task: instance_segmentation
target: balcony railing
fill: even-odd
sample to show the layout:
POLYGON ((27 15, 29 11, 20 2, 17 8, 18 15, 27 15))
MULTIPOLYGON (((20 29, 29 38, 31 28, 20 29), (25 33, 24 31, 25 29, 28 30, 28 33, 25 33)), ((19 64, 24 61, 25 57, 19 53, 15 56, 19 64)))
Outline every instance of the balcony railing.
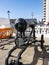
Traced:
MULTIPOLYGON (((49 26, 37 26, 39 27, 35 27, 35 34, 37 37, 41 37, 42 33, 44 36, 45 37, 49 37, 49 26)), ((28 28, 26 31, 28 33, 26 35, 32 30, 28 28)))

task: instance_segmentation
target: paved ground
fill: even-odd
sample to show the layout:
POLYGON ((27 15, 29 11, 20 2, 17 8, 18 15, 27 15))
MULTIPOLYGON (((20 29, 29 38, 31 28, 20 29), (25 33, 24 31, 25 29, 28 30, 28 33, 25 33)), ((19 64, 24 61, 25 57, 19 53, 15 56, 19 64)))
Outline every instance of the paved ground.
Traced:
MULTIPOLYGON (((20 61, 23 62, 24 65, 49 65, 49 39, 48 38, 45 38, 44 48, 43 51, 41 49, 40 46, 38 46, 38 44, 35 44, 35 46, 34 45, 31 47, 30 46, 26 49, 26 51, 22 54, 22 59, 20 61)), ((13 39, 10 39, 10 40, 3 40, 2 42, 0 41, 0 65, 5 65, 5 59, 10 49, 15 45, 14 42, 11 42, 11 40, 13 41, 13 39), (2 49, 3 46, 2 46, 2 44, 4 45, 4 49, 2 49), (11 44, 9 44, 10 42, 11 44), (6 45, 6 44, 8 44, 6 45), (2 47, 1 46, 2 46, 2 47)), ((18 55, 19 52, 20 52, 21 49, 18 49, 14 51, 12 54, 13 55, 15 56, 18 55)), ((14 59, 14 58, 13 59, 14 59)))

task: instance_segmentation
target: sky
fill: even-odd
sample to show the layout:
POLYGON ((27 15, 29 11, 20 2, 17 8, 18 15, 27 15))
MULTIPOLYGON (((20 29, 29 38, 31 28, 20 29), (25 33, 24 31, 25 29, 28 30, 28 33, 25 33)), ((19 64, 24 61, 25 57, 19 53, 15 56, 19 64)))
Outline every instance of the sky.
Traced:
POLYGON ((33 18, 42 19, 43 17, 43 4, 42 0, 0 0, 0 17, 7 18, 8 18, 8 13, 7 12, 9 9, 10 13, 10 18, 14 18, 12 19, 19 18, 32 18, 32 14, 33 16, 33 18))

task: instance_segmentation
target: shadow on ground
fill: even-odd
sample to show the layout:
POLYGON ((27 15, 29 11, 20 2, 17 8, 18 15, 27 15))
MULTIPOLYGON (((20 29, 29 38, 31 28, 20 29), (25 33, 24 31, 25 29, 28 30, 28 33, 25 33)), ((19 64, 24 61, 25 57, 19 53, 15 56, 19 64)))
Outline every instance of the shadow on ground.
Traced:
POLYGON ((49 50, 49 46, 44 46, 43 50, 41 51, 38 50, 38 46, 35 46, 34 49, 34 55, 32 63, 28 64, 23 64, 26 65, 36 65, 38 62, 39 58, 43 59, 42 60, 42 65, 49 65, 48 63, 49 61, 49 52, 48 52, 49 50))
MULTIPOLYGON (((37 65, 39 59, 43 60, 42 61, 42 65, 49 65, 48 63, 49 61, 49 46, 47 45, 45 45, 42 51, 39 51, 38 46, 39 45, 32 46, 34 47, 34 54, 32 62, 29 64, 23 64, 26 65, 37 65)), ((0 47, 6 45, 7 45, 13 42, 14 41, 8 41, 8 42, 4 44, 0 44, 0 47)), ((2 48, 5 50, 8 50, 6 49, 2 48)), ((1 47, 0 49, 2 49, 1 47)))

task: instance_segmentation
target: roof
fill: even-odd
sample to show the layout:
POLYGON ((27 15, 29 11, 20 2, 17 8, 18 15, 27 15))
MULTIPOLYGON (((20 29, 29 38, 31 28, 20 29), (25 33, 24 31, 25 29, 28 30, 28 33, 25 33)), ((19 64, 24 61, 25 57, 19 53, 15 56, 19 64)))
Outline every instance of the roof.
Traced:
POLYGON ((14 23, 16 20, 17 19, 10 19, 10 22, 14 23))
MULTIPOLYGON (((26 21, 30 23, 30 22, 33 23, 37 23, 37 19, 25 19, 26 21)), ((18 19, 10 19, 10 22, 15 23, 15 21, 18 19)))
POLYGON ((7 26, 5 27, 10 27, 10 23, 9 19, 5 18, 0 18, 0 26, 3 25, 7 26))

